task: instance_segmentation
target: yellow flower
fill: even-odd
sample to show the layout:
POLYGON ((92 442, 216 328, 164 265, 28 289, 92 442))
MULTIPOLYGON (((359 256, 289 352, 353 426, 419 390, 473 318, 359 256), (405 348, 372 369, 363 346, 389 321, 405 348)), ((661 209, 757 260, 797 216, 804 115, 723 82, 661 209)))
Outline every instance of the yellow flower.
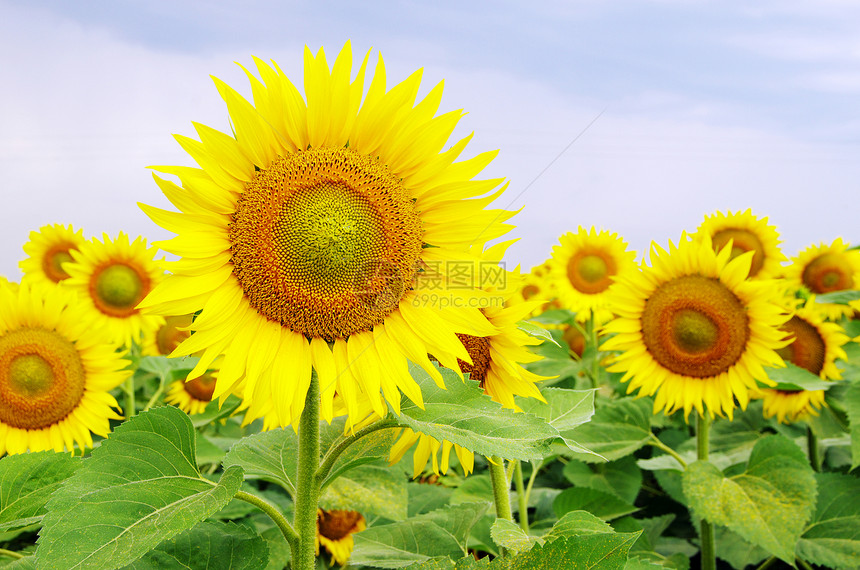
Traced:
POLYGON ((589 232, 580 226, 576 234, 569 232, 561 236, 559 245, 554 246, 550 266, 549 277, 562 307, 575 312, 578 321, 583 322, 593 315, 596 322, 603 323, 611 318, 612 312, 607 303, 614 281, 636 271, 635 253, 627 250, 627 244, 617 234, 602 230, 598 233, 593 226, 589 232))
POLYGON ((769 281, 747 280, 752 253, 748 253, 732 259, 729 247, 715 252, 708 239, 692 241, 684 234, 677 248, 670 242, 669 252, 652 243, 649 267, 643 267, 641 272, 620 280, 612 296, 612 305, 618 317, 604 326, 604 332, 615 335, 603 343, 600 350, 621 351, 612 361, 609 371, 626 373, 621 381, 630 381, 628 393, 638 389, 640 396, 655 396, 654 411, 664 409, 668 414, 683 408, 686 419, 693 407, 703 416, 705 406, 712 417, 716 414, 732 416, 736 398, 743 409, 749 401, 749 390, 756 386, 756 379, 771 385, 763 366, 781 366, 783 361, 775 351, 786 344, 783 333, 778 328, 787 318, 780 307, 771 302, 775 289, 769 281))
MULTIPOLYGON (((838 237, 831 245, 809 246, 792 259, 792 263, 785 269, 786 279, 796 286, 803 285, 815 295, 845 290, 854 290, 860 288, 860 251, 851 248, 838 237)), ((832 303, 820 303, 819 307, 829 319, 834 320, 854 314, 851 306, 832 303)))
POLYGON ((350 556, 354 546, 353 534, 365 530, 366 524, 364 517, 356 511, 338 510, 327 511, 318 508, 316 546, 316 554, 319 555, 320 544, 327 549, 332 557, 333 562, 345 566, 350 556))
POLYGON ((210 371, 201 376, 188 381, 178 380, 172 382, 165 397, 165 402, 176 406, 190 415, 199 414, 203 412, 212 399, 216 381, 216 374, 210 371))
POLYGON ((152 356, 159 356, 157 355, 169 356, 179 345, 183 341, 191 336, 188 328, 192 322, 192 315, 174 315, 165 317, 159 326, 143 338, 142 354, 152 356))
POLYGON ((725 214, 718 212, 705 218, 694 238, 698 238, 704 235, 709 236, 716 251, 720 250, 732 241, 732 258, 749 251, 753 252, 749 278, 764 279, 778 277, 783 269, 781 265, 786 259, 779 246, 779 235, 775 227, 768 225, 768 218, 756 218, 749 209, 743 212, 725 214))
MULTIPOLYGON (((791 343, 777 351, 783 359, 809 371, 825 380, 841 380, 841 373, 835 364, 836 359, 848 359, 843 347, 850 340, 840 325, 825 321, 819 311, 815 309, 814 298, 805 307, 799 308, 789 321, 783 324, 780 328, 791 336, 791 343)), ((754 395, 763 399, 765 418, 776 416, 780 423, 790 423, 809 415, 817 415, 816 411, 824 404, 825 390, 779 390, 763 388, 754 395)))
POLYGON ((154 260, 156 247, 147 247, 146 240, 140 237, 130 244, 127 234, 120 232, 117 240, 111 240, 105 233, 103 242, 96 239, 86 242, 78 249, 71 252, 74 261, 63 265, 70 277, 63 283, 77 292, 82 301, 94 318, 96 327, 105 329, 118 342, 130 347, 133 343, 142 341, 142 337, 153 332, 164 320, 159 316, 143 314, 136 306, 162 278, 164 272, 154 260))
MULTIPOLYGON (((353 419, 361 393, 382 394, 398 410, 401 391, 421 406, 421 390, 408 373, 407 359, 419 364, 441 384, 443 378, 426 357, 429 352, 448 367, 470 357, 454 333, 483 334, 493 328, 478 311, 449 311, 455 320, 438 311, 438 294, 462 301, 479 293, 455 278, 449 267, 464 260, 469 245, 497 238, 508 230, 510 212, 485 209, 501 180, 472 180, 496 154, 488 153, 456 163, 469 138, 442 150, 462 113, 457 111, 435 116, 442 92, 441 83, 416 105, 420 72, 389 90, 381 57, 366 94, 363 89, 367 58, 361 63, 355 80, 351 80, 352 54, 348 43, 330 69, 322 49, 315 55, 305 49, 305 99, 278 67, 255 60, 261 80, 250 74, 254 105, 217 79, 216 84, 230 112, 235 137, 195 124, 200 140, 176 137, 202 168, 157 167, 180 178, 182 187, 156 177, 157 183, 180 213, 140 205, 155 222, 178 235, 160 247, 183 258, 168 265, 172 273, 142 304, 160 314, 199 313, 191 328, 193 335, 179 346, 176 355, 203 352, 190 377, 200 376, 218 355, 225 355, 214 397, 237 389, 249 403, 249 417, 261 417, 269 407, 277 425, 288 426, 301 416, 313 367, 320 380, 322 417, 331 422, 335 392, 342 396, 353 419)), ((386 413, 383 399, 370 397, 379 415, 386 413)))
POLYGON ((86 241, 82 234, 82 230, 75 231, 71 225, 65 226, 58 224, 42 226, 39 231, 31 231, 29 236, 30 240, 23 246, 24 252, 29 256, 18 263, 25 276, 37 282, 57 283, 66 279, 70 276, 63 267, 64 263, 72 261, 71 252, 80 248, 86 241))
POLYGON ((58 452, 92 446, 92 433, 105 437, 110 432, 109 419, 122 419, 111 408, 118 408, 117 402, 109 392, 127 378, 129 373, 125 368, 129 363, 118 353, 116 344, 100 329, 94 326, 85 309, 73 294, 66 289, 26 280, 17 288, 0 286, 0 455, 53 449, 58 452))

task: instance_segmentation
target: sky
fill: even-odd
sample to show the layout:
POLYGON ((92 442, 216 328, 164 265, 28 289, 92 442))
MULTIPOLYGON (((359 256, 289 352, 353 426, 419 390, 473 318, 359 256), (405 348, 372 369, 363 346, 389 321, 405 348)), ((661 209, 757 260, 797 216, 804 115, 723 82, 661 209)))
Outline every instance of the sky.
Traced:
POLYGON ((0 0, 0 228, 0 274, 14 280, 30 232, 50 223, 72 224, 88 237, 126 233, 153 241, 172 237, 142 214, 137 202, 171 208, 154 183, 148 165, 194 165, 171 135, 195 136, 192 120, 229 133, 228 114, 209 76, 216 76, 250 97, 247 79, 237 63, 252 67, 252 56, 274 60, 300 86, 303 47, 325 48, 330 62, 348 39, 357 58, 371 49, 384 55, 390 86, 423 67, 422 94, 444 79, 441 111, 466 110, 451 141, 475 132, 463 157, 498 148, 499 155, 481 176, 507 178, 510 187, 494 206, 520 210, 506 262, 528 269, 548 258, 562 233, 592 226, 618 233, 641 256, 653 241, 662 246, 697 227, 707 214, 750 209, 778 228, 786 255, 839 237, 860 244, 857 201, 860 189, 860 4, 853 0, 699 1, 695 0, 439 1, 228 1, 194 2, 147 0, 0 0))

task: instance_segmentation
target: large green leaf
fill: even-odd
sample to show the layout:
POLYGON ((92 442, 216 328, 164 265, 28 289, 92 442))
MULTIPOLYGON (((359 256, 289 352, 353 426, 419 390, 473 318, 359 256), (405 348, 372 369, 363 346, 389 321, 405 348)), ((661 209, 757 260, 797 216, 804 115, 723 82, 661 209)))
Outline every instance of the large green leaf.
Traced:
POLYGON ((594 404, 594 398, 595 390, 572 390, 557 388, 546 388, 541 392, 547 403, 531 398, 518 398, 517 403, 523 411, 534 414, 547 420, 560 434, 560 441, 571 451, 600 457, 576 441, 573 429, 589 421, 595 413, 594 404))
POLYGON ((798 556, 807 561, 827 568, 860 568, 860 479, 848 475, 833 473, 820 473, 816 475, 819 492, 816 510, 810 523, 803 532, 797 547, 798 556))
POLYGON ((544 538, 547 540, 554 540, 557 538, 561 538, 591 534, 610 533, 615 532, 613 528, 600 518, 589 512, 582 510, 570 511, 561 516, 544 538))
POLYGON ((385 467, 366 465, 348 471, 325 489, 320 499, 320 507, 329 510, 352 510, 360 512, 366 517, 370 515, 383 517, 397 521, 406 519, 408 494, 406 480, 385 467))
POLYGON ((204 521, 160 544, 141 558, 125 568, 125 570, 154 570, 168 568, 179 568, 191 570, 264 570, 268 562, 268 549, 265 540, 255 531, 243 525, 213 521, 204 521))
POLYGON ((860 382, 855 382, 850 385, 845 394, 844 404, 850 424, 851 447, 852 461, 851 468, 852 470, 860 465, 860 382))
POLYGON ((401 568, 417 562, 424 562, 437 557, 446 557, 459 558, 466 554, 465 542, 471 528, 487 511, 489 503, 468 503, 454 506, 449 506, 399 522, 385 525, 376 525, 354 535, 355 546, 350 560, 351 564, 388 568, 401 568))
POLYGON ((610 493, 631 504, 635 501, 642 484, 642 474, 633 456, 628 456, 619 460, 603 464, 594 464, 590 465, 574 459, 564 466, 563 473, 566 479, 576 486, 581 487, 587 487, 610 493))
POLYGON ((842 290, 840 291, 835 291, 815 296, 815 302, 820 303, 829 303, 846 305, 853 301, 860 299, 860 291, 856 290, 842 290))
POLYGON ((418 366, 410 365, 411 375, 421 387, 424 398, 424 410, 405 398, 398 419, 399 424, 430 436, 440 441, 446 440, 485 456, 497 456, 507 459, 541 459, 551 453, 550 443, 559 436, 558 431, 542 418, 526 413, 519 413, 503 408, 484 393, 476 381, 459 379, 454 372, 444 368, 440 369, 447 389, 443 390, 437 387, 428 373, 418 366))
MULTIPOLYGON (((498 568, 506 570, 556 570, 563 569, 622 570, 627 562, 629 549, 638 537, 640 533, 595 533, 554 540, 543 545, 536 545, 530 550, 500 561, 498 568)), ((496 570, 496 560, 489 568, 496 570)))
MULTIPOLYGON (((651 404, 648 400, 627 398, 609 402, 599 407, 591 421, 565 433, 578 443, 609 461, 615 460, 631 454, 647 443, 651 439, 650 420, 652 415, 651 404)), ((574 456, 586 462, 603 461, 598 457, 583 454, 574 456)))
POLYGON ((561 517, 568 512, 581 510, 586 511, 604 520, 611 520, 629 514, 638 510, 635 506, 610 493, 586 487, 573 487, 565 490, 557 496, 553 504, 553 508, 557 516, 561 517))
POLYGON ((195 456, 195 432, 187 415, 175 407, 163 407, 142 413, 119 426, 54 494, 48 503, 37 550, 37 563, 44 568, 114 568, 129 564, 162 542, 193 526, 225 506, 237 491, 242 481, 242 469, 235 466, 227 469, 217 484, 203 478, 197 470, 195 456))
POLYGON ((689 465, 683 476, 683 490, 695 515, 713 523, 725 526, 788 563, 793 563, 795 545, 815 506, 816 484, 813 473, 804 454, 796 444, 783 436, 776 435, 763 438, 756 443, 744 472, 729 479, 708 461, 698 461, 689 465))
POLYGON ((53 492, 81 466, 82 460, 65 453, 58 453, 51 451, 7 456, 0 460, 0 532, 12 530, 40 522, 45 512, 45 505, 53 492))
POLYGON ((822 390, 826 390, 837 383, 823 380, 821 377, 791 363, 787 362, 785 367, 768 369, 768 377, 778 384, 773 389, 786 391, 807 390, 811 391, 822 390))
POLYGON ((537 543, 544 543, 543 539, 539 537, 527 535, 518 524, 506 519, 497 518, 493 524, 491 530, 491 536, 496 545, 514 552, 519 552, 528 550, 537 543))
POLYGON ((224 469, 239 465, 244 471, 245 477, 261 479, 275 483, 281 486, 289 492, 291 496, 295 496, 295 483, 298 471, 298 440, 295 432, 289 428, 281 428, 259 433, 242 439, 234 445, 227 454, 223 462, 224 469))

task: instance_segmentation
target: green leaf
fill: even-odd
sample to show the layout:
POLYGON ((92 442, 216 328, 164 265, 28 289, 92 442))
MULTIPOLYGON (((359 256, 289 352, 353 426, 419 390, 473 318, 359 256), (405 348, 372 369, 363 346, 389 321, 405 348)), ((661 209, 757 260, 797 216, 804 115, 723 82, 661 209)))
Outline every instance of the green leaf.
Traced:
POLYGON ((797 547, 798 556, 807 561, 828 568, 847 569, 860 567, 860 479, 848 475, 833 473, 817 473, 816 477, 819 491, 816 510, 810 523, 803 532, 797 547))
POLYGON ((232 499, 242 482, 242 469, 234 466, 226 470, 217 484, 203 478, 197 470, 195 456, 195 432, 187 415, 175 407, 163 407, 144 412, 120 425, 54 494, 49 502, 38 542, 37 563, 45 568, 113 568, 131 563, 162 542, 189 528, 222 508, 232 499))
POLYGON ((362 513, 365 517, 369 515, 382 516, 388 519, 399 521, 407 518, 407 505, 408 495, 406 480, 384 467, 365 465, 348 472, 332 482, 325 490, 320 499, 320 506, 327 510, 353 510, 362 513))
POLYGON ((813 473, 804 454, 796 444, 783 436, 776 435, 763 438, 756 443, 744 472, 728 479, 719 469, 706 461, 698 461, 689 465, 683 476, 683 490, 695 515, 713 523, 725 526, 788 563, 793 563, 796 543, 815 506, 816 485, 813 473))
POLYGON ((450 488, 438 485, 410 482, 407 484, 408 494, 408 517, 412 517, 441 508, 449 503, 452 493, 450 488))
MULTIPOLYGON (((650 425, 651 405, 649 401, 643 399, 626 398, 612 401, 598 408, 591 421, 565 433, 580 444, 609 461, 616 460, 631 454, 647 443, 651 437, 650 425)), ((601 460, 591 455, 576 455, 575 457, 587 462, 595 462, 601 460)))
MULTIPOLYGON (((598 533, 554 540, 543 545, 537 544, 530 550, 503 560, 498 568, 508 570, 551 570, 585 568, 592 570, 623 570, 627 560, 629 549, 638 537, 640 533, 598 533)), ((495 560, 490 569, 495 570, 495 560)))
POLYGON ((440 368, 447 390, 439 389, 429 375, 420 367, 410 364, 411 374, 421 388, 424 398, 425 409, 420 408, 412 402, 404 399, 398 419, 399 424, 430 436, 440 441, 446 440, 485 456, 497 456, 507 459, 540 459, 550 454, 550 443, 558 436, 558 432, 543 419, 528 413, 519 413, 503 408, 484 393, 477 382, 471 380, 461 381, 452 370, 440 368))
POLYGON ((464 479, 460 485, 454 489, 450 496, 450 504, 454 504, 476 502, 491 502, 495 499, 489 474, 483 473, 483 474, 470 476, 464 479))
POLYGON ((561 517, 568 512, 580 510, 587 511, 604 520, 610 520, 638 511, 636 507, 609 493, 586 487, 573 487, 565 490, 557 496, 553 504, 553 508, 557 516, 561 517))
POLYGON ((7 456, 0 460, 0 532, 18 529, 40 522, 45 512, 45 505, 53 492, 82 465, 82 458, 74 458, 70 454, 46 451, 42 452, 7 456))
POLYGON ((515 552, 528 551, 534 544, 539 543, 543 544, 544 540, 540 537, 530 536, 525 533, 520 526, 512 521, 505 519, 497 518, 493 524, 491 530, 491 536, 494 542, 499 546, 515 552))
POLYGON ((465 542, 471 528, 489 509, 489 503, 471 503, 446 507, 396 523, 372 526, 361 532, 354 535, 354 549, 349 562, 354 565, 365 565, 386 568, 401 568, 417 562, 424 562, 437 557, 448 557, 459 558, 466 554, 465 542))
POLYGON ((238 465, 244 470, 245 478, 252 479, 260 479, 275 483, 281 486, 289 492, 291 496, 295 496, 295 483, 298 471, 298 442, 296 434, 291 428, 280 428, 269 431, 258 433, 242 439, 231 448, 223 462, 224 469, 238 465))
POLYGON ((558 344, 547 329, 533 322, 525 321, 519 321, 517 324, 517 328, 536 338, 553 343, 558 344))
POLYGON ((591 534, 614 533, 614 529, 606 522, 589 512, 581 510, 576 510, 568 512, 561 516, 544 538, 549 541, 561 538, 591 534))
POLYGON ((138 369, 151 373, 157 376, 164 382, 170 382, 179 377, 185 375, 195 367, 199 359, 196 357, 189 356, 176 358, 171 358, 164 356, 142 356, 138 362, 138 369), (186 374, 177 374, 182 371, 186 374))
POLYGON ((642 474, 633 456, 628 456, 617 461, 590 466, 584 462, 573 460, 564 466, 563 473, 566 479, 576 486, 581 487, 587 487, 610 493, 631 504, 635 501, 642 484, 642 474))
POLYGON ((554 309, 545 312, 530 319, 531 320, 541 324, 551 324, 555 325, 562 324, 572 324, 575 320, 575 313, 566 309, 554 309))
POLYGON ((268 562, 268 548, 264 539, 253 530, 243 525, 213 521, 204 521, 162 543, 135 562, 125 568, 125 570, 153 570, 167 568, 181 568, 191 570, 264 570, 268 562))
POLYGON ((533 398, 517 398, 517 404, 524 411, 543 418, 549 422, 559 433, 563 442, 568 449, 574 452, 592 454, 592 452, 576 442, 571 432, 577 427, 589 421, 594 414, 594 398, 595 390, 572 390, 557 388, 547 388, 541 391, 547 403, 545 403, 533 398))
POLYGON ((766 559, 771 557, 767 551, 760 546, 752 544, 736 533, 722 526, 717 526, 714 528, 715 534, 716 556, 720 559, 726 561, 734 568, 742 570, 752 565, 757 565, 766 559))
POLYGON ((851 448, 852 461, 851 468, 852 470, 860 465, 860 383, 856 382, 850 385, 845 393, 844 401, 843 401, 850 424, 851 448))
POLYGON ((228 396, 223 405, 219 405, 219 399, 214 400, 208 404, 202 413, 196 414, 192 418, 192 424, 197 428, 202 427, 231 416, 242 403, 241 399, 235 396, 228 396))
MULTIPOLYGON (((338 458, 329 474, 322 483, 323 489, 342 474, 354 468, 371 463, 387 462, 390 451, 396 440, 400 430, 396 429, 380 429, 357 439, 346 448, 338 458)), ((340 441, 344 434, 345 418, 337 418, 331 424, 321 423, 321 448, 324 452, 340 441)))
POLYGON ((815 297, 815 303, 825 303, 846 305, 853 301, 860 299, 860 291, 856 290, 843 290, 817 295, 815 297))
POLYGON ((797 366, 787 361, 785 368, 772 368, 768 369, 768 377, 777 383, 775 387, 766 386, 771 389, 786 391, 793 391, 804 390, 811 391, 826 390, 835 385, 835 382, 829 382, 824 380, 819 376, 803 368, 797 366))

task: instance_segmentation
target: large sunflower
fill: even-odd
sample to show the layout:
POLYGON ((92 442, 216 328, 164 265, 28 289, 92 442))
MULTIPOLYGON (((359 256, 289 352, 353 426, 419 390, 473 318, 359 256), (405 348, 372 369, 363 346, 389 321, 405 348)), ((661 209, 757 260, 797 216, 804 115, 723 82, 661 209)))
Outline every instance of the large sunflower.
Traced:
POLYGON ((106 329, 115 340, 128 346, 142 342, 143 337, 152 333, 163 321, 162 317, 143 313, 137 308, 138 304, 163 277, 163 271, 154 258, 157 248, 147 247, 145 238, 139 237, 130 243, 127 234, 120 232, 117 240, 112 240, 105 233, 103 242, 96 239, 86 242, 78 249, 71 252, 74 261, 62 265, 71 277, 63 283, 74 289, 95 318, 96 326, 106 329))
POLYGON ((43 226, 38 231, 31 231, 29 235, 29 241, 24 244, 23 248, 28 257, 20 261, 19 265, 24 275, 37 282, 57 283, 66 279, 70 276, 63 267, 64 263, 72 261, 71 251, 79 249, 86 241, 80 229, 75 231, 71 225, 65 226, 57 224, 43 226))
POLYGON ((578 321, 583 322, 593 315, 596 322, 603 323, 613 316, 608 307, 608 294, 615 280, 636 271, 635 252, 627 250, 627 244, 617 234, 604 230, 597 232, 593 226, 589 231, 580 227, 576 233, 569 232, 561 236, 559 245, 554 246, 550 266, 549 276, 553 283, 555 292, 562 307, 575 312, 578 321))
MULTIPOLYGON (((852 249, 840 237, 828 246, 824 244, 809 246, 792 259, 791 264, 785 270, 785 277, 796 286, 804 286, 814 294, 818 295, 838 291, 860 289, 860 250, 852 249)), ((820 303, 819 306, 828 319, 834 320, 854 314, 850 306, 831 303, 820 303)))
POLYGON ((92 446, 92 432, 103 437, 109 433, 109 419, 121 419, 111 408, 118 408, 117 402, 108 392, 128 377, 127 363, 117 351, 117 346, 101 329, 93 326, 87 311, 71 291, 26 280, 17 288, 0 285, 0 413, 0 455, 53 449, 58 452, 92 446))
POLYGON ((638 389, 640 397, 655 395, 654 411, 664 409, 668 414, 682 408, 686 417, 694 407, 703 416, 705 406, 712 417, 716 414, 732 416, 736 397, 743 409, 749 401, 748 391, 756 386, 756 379, 773 386, 762 366, 781 366, 783 361, 775 351, 785 345, 784 334, 778 328, 787 318, 780 307, 769 300, 776 296, 771 282, 747 280, 752 253, 747 253, 732 259, 728 246, 716 253, 707 238, 693 241, 684 234, 677 248, 670 242, 669 252, 652 243, 649 267, 620 280, 612 296, 612 308, 618 316, 603 328, 614 335, 603 343, 601 350, 621 351, 612 361, 609 371, 626 373, 621 381, 630 381, 628 393, 638 389))
MULTIPOLYGON (((253 106, 220 80, 215 82, 227 105, 235 137, 195 124, 200 140, 176 137, 202 168, 156 167, 179 177, 182 187, 156 177, 157 183, 180 213, 141 206, 155 222, 179 235, 160 247, 183 258, 170 264, 172 274, 141 305, 164 314, 199 313, 191 328, 194 334, 177 348, 176 355, 204 352, 191 378, 202 374, 217 355, 225 355, 214 396, 237 388, 251 404, 249 413, 256 416, 268 402, 282 427, 300 418, 313 368, 320 379, 323 418, 332 420, 334 393, 342 395, 352 418, 360 392, 383 394, 393 406, 400 402, 398 388, 420 405, 421 391, 408 373, 407 358, 424 367, 440 384, 443 379, 427 358, 428 352, 450 367, 470 357, 454 333, 483 334, 491 327, 479 312, 456 311, 457 319, 448 319, 435 308, 443 292, 446 300, 471 298, 479 293, 470 282, 458 278, 448 269, 464 261, 469 245, 496 238, 507 231, 510 212, 485 209, 501 180, 472 180, 494 156, 493 152, 455 163, 469 139, 464 139, 442 151, 462 112, 457 111, 435 116, 442 92, 441 83, 416 105, 420 71, 388 91, 381 57, 365 95, 363 87, 368 58, 361 63, 355 80, 351 80, 352 54, 348 43, 330 69, 323 52, 305 51, 305 99, 278 67, 255 59, 261 80, 248 73, 254 98, 253 106)), ((370 397, 381 416, 386 411, 378 398, 370 397)))
MULTIPOLYGON (((782 330, 791 336, 791 343, 777 351, 783 359, 809 371, 825 380, 841 380, 841 372, 834 362, 838 359, 848 359, 843 347, 850 340, 842 327, 837 324, 825 321, 820 311, 815 309, 814 298, 804 307, 798 308, 790 320, 780 326, 782 330)), ((775 416, 780 423, 789 423, 809 414, 816 415, 816 411, 824 404, 825 390, 778 390, 764 388, 755 395, 763 399, 764 413, 766 419, 775 416)))
POLYGON ((749 251, 753 251, 749 277, 759 279, 778 277, 782 270, 782 262, 786 259, 779 246, 779 235, 775 227, 768 225, 768 218, 757 218, 749 209, 743 212, 723 214, 721 211, 706 217, 697 230, 697 236, 706 235, 710 238, 715 249, 719 251, 732 241, 732 258, 749 251))

